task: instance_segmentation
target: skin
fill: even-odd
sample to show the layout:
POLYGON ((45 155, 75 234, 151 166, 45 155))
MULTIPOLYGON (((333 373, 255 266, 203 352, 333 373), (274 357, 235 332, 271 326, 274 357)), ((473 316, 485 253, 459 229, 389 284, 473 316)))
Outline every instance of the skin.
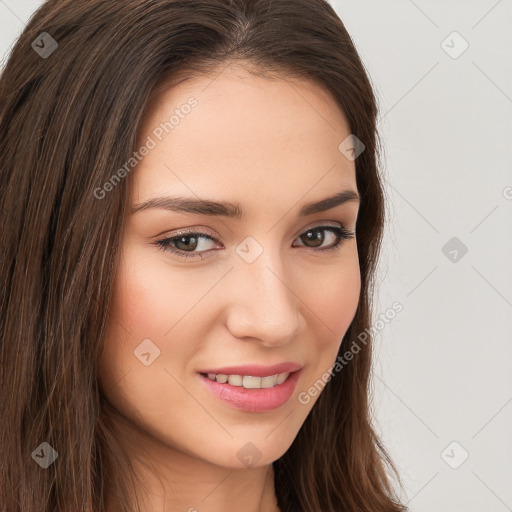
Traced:
POLYGON ((120 415, 116 420, 121 439, 147 492, 144 511, 213 511, 278 512, 272 463, 287 451, 319 396, 304 404, 297 399, 300 392, 306 391, 333 365, 342 339, 356 312, 361 287, 356 238, 342 240, 340 250, 321 251, 337 242, 336 233, 324 229, 320 248, 301 236, 310 229, 327 224, 355 230, 359 201, 350 201, 324 212, 298 218, 301 205, 323 199, 347 188, 357 192, 354 163, 339 152, 338 145, 351 133, 347 121, 332 97, 314 82, 255 77, 240 65, 232 65, 219 74, 197 77, 159 92, 145 115, 139 138, 141 146, 156 127, 193 96, 199 104, 147 154, 131 175, 132 207, 152 198, 165 195, 239 202, 248 215, 244 220, 151 208, 130 215, 123 238, 104 349, 99 362, 99 376, 107 398, 120 415), (241 411, 216 399, 199 381, 198 369, 250 363, 268 365, 286 361, 299 362, 305 366, 292 398, 282 407, 263 413, 241 411), (155 241, 173 236, 182 228, 193 228, 216 239, 187 240, 193 253, 205 251, 205 258, 185 259, 156 247, 155 241), (235 250, 250 235, 263 247, 263 253, 250 265, 235 250), (161 354, 147 367, 133 353, 144 339, 151 339, 161 354), (248 441, 255 445, 262 457, 249 468, 236 455, 248 441))

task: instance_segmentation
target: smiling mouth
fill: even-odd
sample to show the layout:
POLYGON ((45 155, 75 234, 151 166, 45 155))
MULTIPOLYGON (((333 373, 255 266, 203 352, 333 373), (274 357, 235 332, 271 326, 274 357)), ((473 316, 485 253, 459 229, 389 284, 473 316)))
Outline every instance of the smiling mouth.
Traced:
MULTIPOLYGON (((222 402, 245 412, 258 413, 267 412, 278 408, 290 401, 304 367, 301 367, 295 371, 259 376, 235 374, 223 374, 208 372, 197 372, 199 379, 209 392, 222 402)), ((252 373, 263 373, 263 369, 258 370, 253 368, 252 373)))
POLYGON ((224 384, 228 384, 235 387, 242 387, 248 389, 268 389, 283 384, 293 372, 286 372, 262 377, 246 375, 232 375, 208 373, 199 373, 204 377, 208 378, 209 380, 224 384))

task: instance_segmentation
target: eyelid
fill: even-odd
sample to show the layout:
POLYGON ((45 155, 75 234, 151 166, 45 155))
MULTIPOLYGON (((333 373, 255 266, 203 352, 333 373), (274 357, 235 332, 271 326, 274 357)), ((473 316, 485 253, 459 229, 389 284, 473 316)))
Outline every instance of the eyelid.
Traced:
POLYGON ((300 229, 296 234, 293 239, 294 239, 306 232, 313 229, 323 227, 330 227, 343 228, 348 229, 344 224, 340 222, 328 221, 313 221, 313 222, 300 229))
POLYGON ((197 226, 199 227, 185 228, 179 229, 175 231, 170 232, 167 230, 152 237, 153 240, 160 239, 164 239, 173 238, 185 234, 193 234, 202 233, 207 234, 213 238, 217 239, 218 235, 213 231, 205 226, 197 226))

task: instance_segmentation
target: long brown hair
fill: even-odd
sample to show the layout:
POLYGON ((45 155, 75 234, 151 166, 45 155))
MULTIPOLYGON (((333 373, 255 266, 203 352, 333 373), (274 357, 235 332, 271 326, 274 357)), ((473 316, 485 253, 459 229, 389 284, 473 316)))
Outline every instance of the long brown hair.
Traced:
MULTIPOLYGON (((108 492, 121 511, 130 510, 130 500, 137 494, 134 474, 111 427, 109 407, 98 381, 97 365, 108 315, 120 241, 128 211, 130 175, 123 179, 99 200, 96 193, 133 154, 142 118, 156 87, 169 78, 217 71, 230 62, 246 62, 255 72, 310 79, 330 92, 346 117, 352 133, 366 145, 356 162, 356 178, 361 201, 356 227, 362 286, 358 310, 341 344, 340 355, 371 324, 371 297, 384 220, 384 198, 378 166, 379 144, 376 129, 377 105, 367 73, 343 24, 326 0, 49 0, 36 11, 13 48, 0 78, 0 202, 1 206, 0 267, 0 509, 5 512, 104 511, 108 492), (58 458, 45 469, 35 463, 37 455, 47 457, 52 447, 58 458)), ((372 342, 368 339, 354 359, 328 382, 288 451, 274 463, 276 495, 281 512, 403 511, 390 481, 400 477, 371 425, 369 394, 372 342)))

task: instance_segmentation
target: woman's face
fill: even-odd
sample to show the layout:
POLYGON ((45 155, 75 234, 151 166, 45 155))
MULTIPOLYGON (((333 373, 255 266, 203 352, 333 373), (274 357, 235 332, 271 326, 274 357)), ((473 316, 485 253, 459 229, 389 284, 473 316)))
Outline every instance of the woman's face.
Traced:
POLYGON ((355 230, 359 200, 348 200, 324 210, 304 207, 349 190, 357 194, 354 161, 339 150, 339 146, 350 134, 350 127, 332 98, 318 86, 308 82, 258 78, 239 67, 227 69, 218 76, 196 78, 161 92, 146 113, 139 137, 139 165, 131 172, 133 203, 122 245, 105 347, 98 370, 107 398, 126 419, 163 447, 223 467, 238 468, 268 464, 284 455, 319 396, 309 393, 310 401, 300 399, 335 362, 340 343, 356 312, 360 290, 360 272, 355 238, 343 234, 355 230))

